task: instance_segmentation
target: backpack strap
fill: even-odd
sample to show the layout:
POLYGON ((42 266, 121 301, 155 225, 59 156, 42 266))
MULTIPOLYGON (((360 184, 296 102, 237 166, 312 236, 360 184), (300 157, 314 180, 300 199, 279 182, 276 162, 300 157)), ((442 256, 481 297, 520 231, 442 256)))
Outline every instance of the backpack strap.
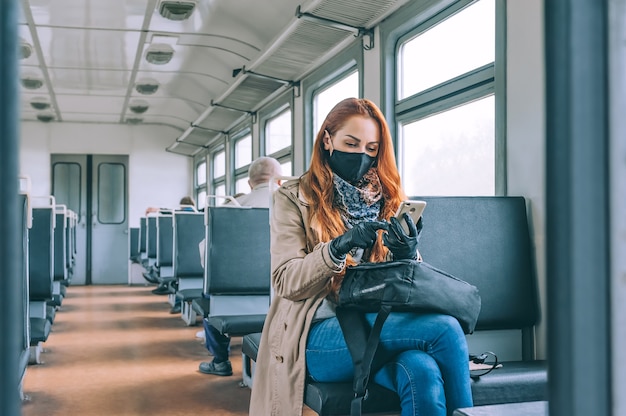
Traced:
POLYGON ((353 309, 337 308, 336 315, 354 364, 354 373, 353 388, 355 395, 351 403, 351 416, 360 416, 362 413, 362 402, 368 398, 368 392, 367 387, 380 337, 380 334, 384 323, 391 311, 391 306, 381 306, 374 324, 368 334, 368 325, 362 312, 353 309))

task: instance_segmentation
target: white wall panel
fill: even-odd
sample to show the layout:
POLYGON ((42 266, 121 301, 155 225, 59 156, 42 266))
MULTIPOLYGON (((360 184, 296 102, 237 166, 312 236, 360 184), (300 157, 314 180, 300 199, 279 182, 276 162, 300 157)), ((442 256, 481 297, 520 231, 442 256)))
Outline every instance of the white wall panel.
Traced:
POLYGON ((129 215, 131 227, 139 227, 139 217, 143 216, 147 206, 176 207, 181 197, 190 194, 192 189, 191 159, 184 156, 166 152, 165 149, 180 132, 167 126, 136 126, 96 124, 23 122, 21 126, 20 173, 31 176, 33 195, 49 195, 51 191, 51 176, 50 155, 54 153, 61 154, 122 154, 129 155, 129 215))

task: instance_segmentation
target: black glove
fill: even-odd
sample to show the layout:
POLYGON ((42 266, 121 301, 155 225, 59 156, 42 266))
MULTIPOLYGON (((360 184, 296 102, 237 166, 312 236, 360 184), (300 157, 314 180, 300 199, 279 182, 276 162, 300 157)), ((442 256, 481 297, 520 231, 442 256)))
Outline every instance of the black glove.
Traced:
POLYGON ((383 241, 393 255, 394 260, 409 259, 416 259, 417 253, 417 248, 420 234, 423 227, 422 219, 421 216, 416 227, 416 225, 407 213, 404 213, 403 218, 408 226, 409 234, 407 235, 403 229, 398 219, 394 217, 390 218, 390 223, 388 231, 383 237, 383 241))
POLYGON ((351 229, 347 231, 342 235, 337 237, 330 242, 329 249, 334 257, 338 259, 343 259, 354 247, 365 248, 371 247, 375 243, 377 236, 377 230, 382 229, 387 231, 389 224, 383 221, 373 221, 369 222, 362 222, 356 225, 351 229))

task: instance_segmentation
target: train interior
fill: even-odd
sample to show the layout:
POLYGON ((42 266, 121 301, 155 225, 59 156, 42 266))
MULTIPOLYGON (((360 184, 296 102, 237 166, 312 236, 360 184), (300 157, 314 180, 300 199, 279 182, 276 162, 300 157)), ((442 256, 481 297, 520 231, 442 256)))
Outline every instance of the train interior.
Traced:
MULTIPOLYGON (((20 360, 2 354, 5 386, 19 378, 18 388, 1 393, 2 415, 79 414, 161 415, 188 414, 247 415, 258 342, 269 300, 269 276, 253 297, 246 291, 246 306, 220 304, 228 314, 239 308, 245 322, 213 321, 233 336, 234 378, 201 375, 196 367, 207 355, 199 333, 209 308, 202 300, 209 270, 198 263, 198 243, 226 224, 259 220, 227 216, 218 221, 221 198, 248 191, 248 166, 258 156, 272 156, 280 162, 285 179, 299 176, 308 169, 314 138, 325 115, 340 98, 356 95, 376 102, 389 122, 406 195, 428 201, 422 255, 476 281, 484 301, 477 332, 467 337, 471 353, 494 352, 503 365, 473 384, 475 405, 489 414, 576 415, 626 415, 625 326, 626 172, 626 5, 623 1, 511 0, 114 0, 10 0, 0 28, 17 46, 0 45, 5 57, 16 51, 1 76, 8 92, 0 99, 8 117, 0 122, 1 195, 4 200, 19 198, 19 209, 0 216, 3 226, 22 243, 0 249, 2 272, 17 275, 19 283, 3 294, 3 331, 17 336, 5 337, 1 346, 20 360), (181 197, 194 197, 192 212, 179 212, 181 197), (93 359, 87 337, 94 337, 93 359)), ((332 398, 345 390, 308 382, 303 414, 342 414, 332 398)), ((376 414, 399 414, 392 393, 373 391, 376 414)), ((266 239, 254 251, 269 263, 266 239)), ((246 267, 232 255, 230 267, 246 267)), ((454 415, 479 415, 469 408, 454 415)))

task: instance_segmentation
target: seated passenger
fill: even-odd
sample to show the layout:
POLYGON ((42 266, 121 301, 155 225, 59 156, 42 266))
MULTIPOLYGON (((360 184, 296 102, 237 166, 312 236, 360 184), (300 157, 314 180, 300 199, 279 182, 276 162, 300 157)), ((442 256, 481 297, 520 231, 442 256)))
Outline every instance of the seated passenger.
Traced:
MULTIPOLYGON (((281 167, 279 163, 276 159, 269 157, 260 157, 251 163, 248 174, 249 178, 248 183, 251 189, 250 193, 241 195, 236 198, 237 202, 242 206, 269 208, 271 193, 269 183, 271 178, 281 176, 281 167)), ((223 335, 215 328, 209 324, 207 319, 203 319, 205 343, 206 347, 213 356, 213 360, 209 362, 202 362, 199 366, 199 371, 206 374, 210 374, 222 376, 228 376, 232 375, 232 367, 229 360, 230 346, 230 337, 223 335)), ((204 240, 200 243, 201 249, 201 260, 204 267, 204 240)), ((232 203, 227 202, 223 205, 231 205, 232 203)), ((277 184, 280 185, 280 180, 277 180, 277 184)))
MULTIPOLYGON (((352 359, 336 317, 334 301, 347 266, 362 262, 380 262, 392 259, 416 258, 419 231, 411 219, 404 217, 411 228, 408 236, 397 221, 388 222, 406 196, 402 190, 389 130, 382 112, 370 100, 349 98, 340 102, 329 113, 317 134, 309 170, 297 180, 288 182, 275 192, 271 222, 271 257, 273 297, 259 346, 249 411, 250 415, 302 415, 306 375, 319 382, 352 382, 354 373, 352 359)), ((457 320, 449 316, 433 313, 391 312, 382 330, 379 351, 383 367, 372 373, 372 381, 398 393, 403 415, 451 415, 455 408, 472 407, 466 338, 457 320)), ((377 314, 368 312, 366 319, 371 326, 377 314)))

